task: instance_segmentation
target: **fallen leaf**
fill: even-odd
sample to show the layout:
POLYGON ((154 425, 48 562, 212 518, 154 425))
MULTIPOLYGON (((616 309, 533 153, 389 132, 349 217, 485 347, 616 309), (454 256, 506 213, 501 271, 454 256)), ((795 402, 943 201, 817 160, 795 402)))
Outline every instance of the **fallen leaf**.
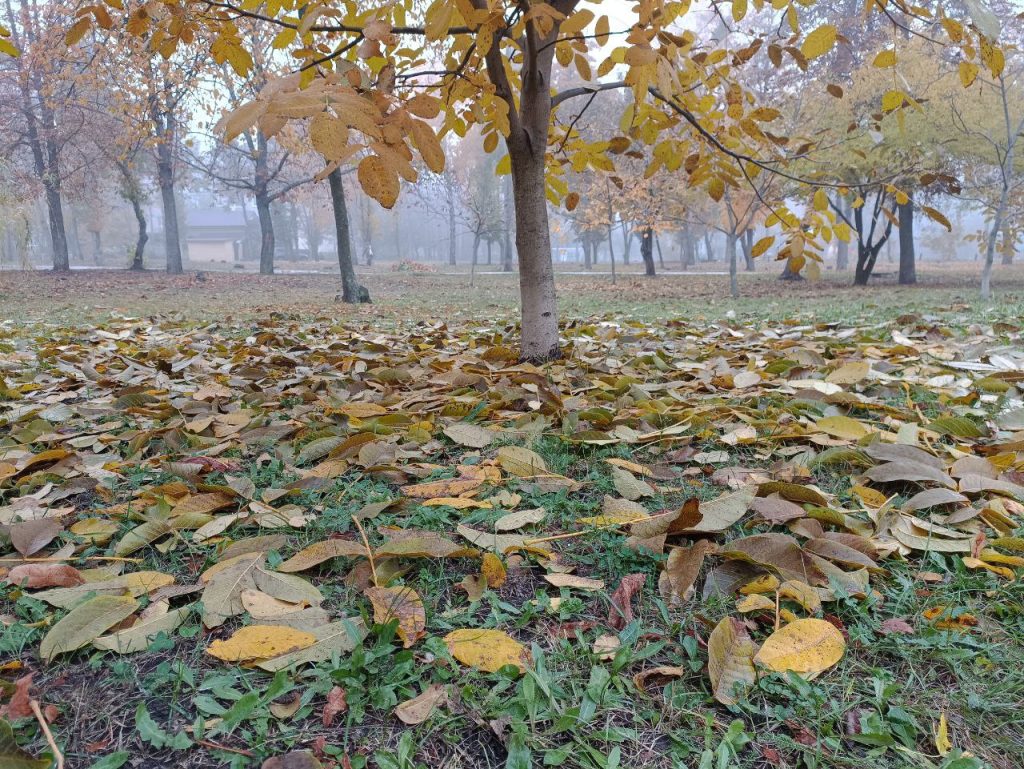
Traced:
POLYGON ((843 656, 846 644, 842 634, 835 626, 824 620, 812 618, 796 620, 781 627, 767 638, 753 659, 757 664, 777 672, 792 671, 805 676, 814 676, 835 665, 843 656))
POLYGON ((456 443, 462 446, 479 449, 484 448, 490 444, 496 437, 494 432, 483 427, 465 422, 458 422, 446 426, 443 431, 446 436, 456 443))
POLYGON ((513 446, 504 446, 497 451, 497 461, 500 467, 511 475, 526 478, 548 473, 546 463, 537 453, 523 447, 513 446))
POLYGON ((605 586, 605 581, 568 574, 556 574, 545 574, 544 578, 548 583, 560 588, 572 588, 587 591, 594 591, 603 590, 605 586))
POLYGON ((13 586, 20 586, 30 588, 63 587, 70 587, 83 584, 85 581, 80 572, 70 565, 54 563, 30 563, 15 565, 6 576, 6 582, 13 586))
POLYGON ((621 631, 634 617, 631 603, 634 596, 640 592, 646 581, 646 575, 641 573, 635 573, 624 576, 610 598, 611 605, 608 618, 608 623, 611 628, 621 631))
POLYGON ((708 638, 708 672, 714 698, 723 704, 730 705, 736 704, 756 682, 756 672, 753 661, 757 648, 747 632, 742 622, 730 617, 725 617, 716 626, 708 638))
POLYGON ((317 639, 313 634, 284 626, 262 625, 252 625, 241 628, 226 640, 215 640, 206 649, 207 654, 227 662, 243 662, 273 658, 311 646, 317 639))
POLYGON ((427 721, 436 709, 447 703, 447 691, 445 687, 434 683, 422 693, 416 697, 401 703, 395 708, 394 712, 397 718, 407 725, 416 725, 427 721))
POLYGON ((494 529, 498 532, 512 531, 523 527, 524 526, 541 522, 547 514, 543 507, 527 510, 509 513, 501 517, 494 522, 494 529))
POLYGON ((370 600, 374 610, 374 623, 379 624, 386 624, 394 619, 398 620, 397 636, 403 641, 404 648, 409 648, 425 635, 426 616, 422 601, 414 589, 406 587, 370 587, 363 591, 370 600))
POLYGON ((322 723, 325 728, 331 727, 335 719, 338 715, 346 710, 348 706, 345 689, 339 686, 334 686, 328 693, 322 713, 322 723))
POLYGON ((506 665, 512 665, 525 673, 525 663, 530 661, 529 652, 518 642, 502 631, 490 629, 458 629, 447 634, 444 639, 450 652, 454 658, 465 665, 489 672, 496 672, 506 665))
POLYGON ((129 596, 98 595, 77 606, 53 626, 40 643, 40 655, 44 661, 50 662, 56 655, 73 651, 89 644, 105 631, 129 617, 139 606, 138 600, 129 596))

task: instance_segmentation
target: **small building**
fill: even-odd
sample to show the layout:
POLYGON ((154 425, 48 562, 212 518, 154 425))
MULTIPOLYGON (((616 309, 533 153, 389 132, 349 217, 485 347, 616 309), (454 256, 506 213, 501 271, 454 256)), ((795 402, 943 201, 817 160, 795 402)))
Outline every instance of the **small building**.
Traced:
POLYGON ((249 260, 259 255, 253 251, 252 230, 241 211, 208 209, 188 211, 186 218, 186 230, 185 237, 189 261, 194 265, 201 263, 215 263, 232 264, 249 260))

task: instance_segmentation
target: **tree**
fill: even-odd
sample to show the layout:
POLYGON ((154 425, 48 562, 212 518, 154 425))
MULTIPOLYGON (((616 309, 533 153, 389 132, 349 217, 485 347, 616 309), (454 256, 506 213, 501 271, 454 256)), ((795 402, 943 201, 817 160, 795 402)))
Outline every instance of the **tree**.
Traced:
POLYGON ((29 149, 37 182, 42 188, 47 209, 53 270, 69 271, 70 263, 62 190, 66 172, 62 165, 62 151, 67 138, 67 127, 75 124, 61 119, 61 106, 71 103, 78 72, 72 57, 53 55, 59 30, 68 22, 63 10, 55 5, 29 0, 14 5, 11 0, 5 0, 0 55, 0 91, 9 111, 15 112, 20 120, 10 126, 17 139, 6 155, 21 145, 29 149))
MULTIPOLYGON (((547 203, 565 199, 564 168, 609 170, 608 143, 575 139, 573 126, 552 122, 562 104, 606 90, 627 89, 633 98, 618 127, 657 147, 648 170, 686 171, 688 184, 704 188, 717 201, 755 168, 776 174, 789 157, 783 140, 764 131, 778 112, 757 103, 740 82, 744 64, 759 55, 768 55, 777 66, 785 56, 802 64, 830 53, 841 36, 836 24, 801 27, 801 4, 731 3, 734 24, 759 17, 788 26, 791 36, 776 42, 774 33, 755 32, 741 47, 703 46, 686 26, 689 4, 655 0, 634 4, 628 28, 612 31, 609 17, 596 15, 577 0, 434 0, 422 3, 404 0, 367 6, 318 1, 303 4, 298 18, 292 2, 255 7, 230 0, 193 6, 177 0, 161 0, 172 12, 130 15, 137 34, 151 34, 155 50, 201 28, 212 37, 211 53, 244 77, 250 65, 236 24, 243 16, 279 30, 274 42, 301 62, 303 73, 240 108, 225 132, 231 137, 257 123, 271 136, 289 119, 325 113, 333 135, 325 157, 330 165, 358 161, 360 186, 386 207, 393 206, 400 190, 399 176, 414 182, 418 176, 410 161, 414 148, 436 174, 444 168, 444 152, 430 121, 443 112, 439 130, 464 135, 471 126, 479 127, 489 152, 503 140, 512 179, 521 298, 521 355, 528 360, 544 360, 559 355, 558 322, 547 203), (554 63, 575 70, 583 84, 552 93, 554 63), (590 56, 614 36, 622 40, 593 69, 590 56), (618 68, 626 75, 620 80, 600 80, 618 68), (684 126, 670 140, 661 137, 684 126)), ((888 19, 947 39, 946 47, 973 52, 982 38, 976 27, 919 7, 873 3, 866 7, 871 20, 888 19)), ((776 216, 790 240, 806 240, 797 216, 776 216)), ((815 232, 828 232, 830 213, 822 212, 815 232)))

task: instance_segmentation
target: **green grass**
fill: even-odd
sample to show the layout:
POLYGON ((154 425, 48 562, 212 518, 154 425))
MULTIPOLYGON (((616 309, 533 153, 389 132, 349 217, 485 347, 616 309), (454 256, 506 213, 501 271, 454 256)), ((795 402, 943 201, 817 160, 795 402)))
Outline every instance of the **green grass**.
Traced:
MULTIPOLYGON (((322 741, 323 756, 358 768, 415 769, 422 767, 565 767, 569 769, 648 767, 843 769, 1014 769, 1024 754, 1024 587, 934 553, 906 562, 889 558, 867 598, 843 597, 823 609, 848 635, 848 652, 838 666, 812 681, 775 674, 762 677, 742 705, 726 708, 711 699, 705 667, 707 634, 734 604, 717 597, 668 608, 657 595, 658 558, 628 549, 620 532, 602 531, 566 541, 559 551, 565 562, 613 587, 627 574, 643 572, 648 578, 635 621, 618 634, 622 645, 609 663, 590 651, 609 614, 608 595, 563 590, 556 608, 549 588, 529 568, 510 571, 507 583, 471 603, 457 583, 476 568, 473 562, 417 561, 403 575, 421 593, 427 608, 427 640, 408 651, 395 641, 395 626, 373 626, 371 606, 359 590, 343 582, 345 560, 324 563, 311 575, 324 592, 326 609, 363 617, 372 631, 353 654, 297 672, 274 675, 215 662, 202 652, 210 639, 196 616, 145 654, 121 658, 87 650, 45 668, 37 681, 61 713, 53 728, 68 751, 69 768, 117 769, 120 765, 255 768, 267 757, 322 741), (508 670, 488 675, 451 664, 441 637, 451 629, 468 626, 505 628, 532 651, 533 667, 521 677, 508 670), (424 724, 407 728, 392 715, 395 706, 435 684, 450 685, 454 701, 424 724), (941 606, 978 617, 977 633, 938 629, 921 618, 922 610, 941 606), (639 688, 634 676, 660 665, 683 669, 668 685, 639 688), (938 755, 933 737, 942 714, 965 754, 938 755), (328 727, 321 720, 326 697, 335 686, 344 688, 348 708, 328 727), (883 621, 900 618, 915 624, 914 635, 880 635, 883 621), (281 719, 271 709, 298 697, 296 713, 281 719), (915 575, 924 568, 945 575, 940 583, 924 582, 915 575)), ((564 316, 657 322, 683 317, 725 321, 728 312, 785 330, 784 319, 823 324, 865 318, 879 323, 905 313, 939 329, 1024 316, 1021 295, 988 307, 976 303, 968 287, 854 293, 829 284, 821 297, 800 286, 789 295, 761 277, 743 283, 772 293, 733 302, 713 284, 714 297, 643 296, 646 281, 626 278, 627 291, 612 291, 591 280, 564 280, 564 316)), ((514 482, 508 487, 524 496, 519 508, 544 507, 546 532, 578 531, 578 518, 598 514, 603 495, 615 493, 603 459, 657 460, 650 450, 572 444, 553 433, 532 444, 551 470, 586 483, 579 493, 540 494, 514 482)), ((287 547, 269 556, 272 564, 317 540, 354 533, 352 516, 366 504, 395 497, 394 486, 354 471, 320 488, 298 492, 289 501, 317 513, 310 525, 287 533, 287 547)), ((404 293, 386 308, 360 311, 291 296, 309 283, 282 280, 285 311, 337 312, 337 323, 366 323, 368 335, 411 324, 401 316, 423 311, 439 279, 424 275, 398 285, 423 289, 404 293)), ((459 522, 485 529, 503 510, 461 511, 412 503, 382 511, 367 533, 375 544, 386 526, 450 532, 459 522)), ((19 619, 0 637, 0 657, 31 662, 51 609, 11 589, 0 602, 0 611, 19 619)), ((501 323, 514 316, 513 281, 493 277, 475 293, 451 282, 462 322, 501 323)), ((162 570, 187 585, 215 561, 212 550, 192 546, 184 533, 184 544, 165 556, 147 547, 137 568, 162 570)), ((220 298, 198 311, 207 296, 189 297, 182 324, 200 324, 237 302, 239 316, 260 313, 230 288, 213 284, 220 298)), ((279 459, 243 466, 258 492, 282 487, 298 478, 279 459)), ((721 492, 703 477, 645 501, 650 510, 678 506, 691 494, 706 500, 721 492)), ((114 490, 114 500, 94 500, 95 510, 130 498, 134 491, 175 478, 160 471, 135 469, 114 490)), ((819 487, 849 503, 851 465, 819 466, 812 479, 819 487)), ((62 306, 59 298, 30 312, 86 324, 108 309, 62 306)), ((74 328, 39 331, 33 341, 14 331, 4 342, 42 346, 76 338, 74 328)), ((943 412, 929 389, 914 386, 908 395, 927 418, 943 412)), ((729 464, 763 468, 757 446, 731 448, 729 464)), ((694 423, 689 437, 699 451, 719 448, 709 424, 694 423)), ((46 745, 31 719, 18 723, 20 739, 37 751, 46 745)), ((821 403, 766 401, 762 404, 794 413, 820 413, 821 403)), ((462 451, 446 443, 429 459, 448 468, 462 451)), ((223 332, 242 339, 259 328, 237 321, 223 332)), ((249 526, 231 531, 235 539, 265 533, 249 526)), ((907 394, 895 393, 887 403, 904 408, 907 394)), ((129 298, 127 310, 140 311, 144 300, 129 298)), ((329 433, 305 434, 303 444, 329 433)), ((730 537, 751 532, 736 526, 730 537)), ((232 620, 217 635, 239 626, 232 620)))

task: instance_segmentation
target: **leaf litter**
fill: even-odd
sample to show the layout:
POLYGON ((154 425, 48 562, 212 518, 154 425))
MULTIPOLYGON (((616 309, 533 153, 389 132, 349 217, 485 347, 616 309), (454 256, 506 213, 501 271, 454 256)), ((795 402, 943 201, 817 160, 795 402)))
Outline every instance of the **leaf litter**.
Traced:
MULTIPOLYGON (((738 325, 578 326, 572 330, 572 356, 542 368, 516 363, 492 330, 422 324, 407 338, 272 318, 240 333, 223 324, 192 328, 174 322, 119 320, 92 329, 55 329, 46 337, 11 334, 0 356, 0 577, 6 582, 5 628, 20 630, 36 646, 24 663, 35 669, 85 660, 84 650, 142 656, 169 641, 197 644, 219 663, 292 673, 352 655, 375 629, 392 626, 397 644, 436 664, 521 676, 540 650, 521 625, 464 610, 527 581, 555 608, 568 597, 597 603, 580 641, 602 664, 618 656, 632 627, 642 624, 654 594, 676 615, 698 617, 709 594, 729 597, 734 613, 704 624, 706 693, 723 705, 736 705, 765 675, 794 673, 808 679, 827 674, 848 653, 847 639, 825 613, 842 595, 868 600, 894 560, 936 564, 932 554, 950 554, 965 568, 1015 582, 1024 566, 1024 435, 1018 422, 1024 366, 1019 329, 1006 325, 942 334, 925 322, 843 328, 809 324, 762 330, 738 325), (653 592, 645 572, 575 574, 574 549, 579 543, 634 551, 656 579, 653 592), (439 569, 462 589, 439 601, 424 568, 439 569), (9 609, 24 597, 48 612, 34 625, 9 609), (339 585, 357 588, 344 607, 326 601, 339 585), (355 509, 329 522, 331 499, 346 499, 355 509), (551 512, 567 499, 577 504, 574 518, 551 512), (552 445, 571 458, 565 469, 552 458, 552 445), (196 617, 208 630, 182 635, 196 617)), ((984 623, 958 606, 922 607, 920 621, 885 619, 878 635, 914 635, 924 624, 960 634, 983 633, 984 623)), ((390 708, 410 727, 459 702, 448 686, 429 680, 390 708)), ((639 697, 686 680, 687 669, 672 661, 634 674, 639 697)), ((335 692, 330 720, 343 712, 335 692)), ((538 616, 541 639, 551 621, 538 616)))

